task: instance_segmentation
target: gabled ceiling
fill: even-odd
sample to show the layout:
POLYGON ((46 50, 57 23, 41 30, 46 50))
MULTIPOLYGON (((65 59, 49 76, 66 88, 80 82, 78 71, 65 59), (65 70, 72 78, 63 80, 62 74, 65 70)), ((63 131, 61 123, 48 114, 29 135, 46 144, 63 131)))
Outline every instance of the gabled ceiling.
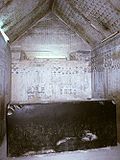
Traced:
POLYGON ((89 56, 89 55, 91 48, 83 39, 74 32, 62 21, 54 14, 54 13, 50 12, 48 14, 38 21, 35 25, 31 27, 21 36, 15 41, 11 44, 12 59, 15 60, 21 60, 21 55, 26 55, 25 58, 31 60, 31 59, 44 58, 54 58, 70 59, 71 55, 76 54, 83 54, 83 56, 81 57, 89 56))
POLYGON ((6 33, 9 37, 11 42, 12 42, 22 35, 26 30, 32 26, 43 17, 50 11, 54 12, 58 17, 62 20, 75 32, 79 35, 88 43, 92 46, 93 46, 101 41, 110 35, 116 32, 119 32, 120 28, 120 0, 53 0, 0 0, 0 26, 6 33))

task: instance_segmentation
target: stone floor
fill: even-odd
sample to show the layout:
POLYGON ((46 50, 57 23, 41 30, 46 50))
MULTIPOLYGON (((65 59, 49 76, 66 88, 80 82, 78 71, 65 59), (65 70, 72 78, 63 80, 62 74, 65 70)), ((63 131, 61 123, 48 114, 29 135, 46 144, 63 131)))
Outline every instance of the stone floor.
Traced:
POLYGON ((99 149, 95 149, 84 151, 80 151, 68 152, 60 153, 54 154, 56 153, 51 154, 43 155, 30 156, 22 158, 9 158, 6 160, 120 160, 120 146, 116 146, 118 147, 110 147, 99 149))
POLYGON ((4 155, 6 155, 6 140, 4 140, 4 143, 0 149, 0 160, 120 160, 120 144, 117 145, 119 146, 113 147, 109 147, 98 149, 94 149, 83 151, 64 152, 60 153, 55 153, 40 155, 30 156, 15 158, 16 157, 10 158, 10 157, 8 158, 4 155))

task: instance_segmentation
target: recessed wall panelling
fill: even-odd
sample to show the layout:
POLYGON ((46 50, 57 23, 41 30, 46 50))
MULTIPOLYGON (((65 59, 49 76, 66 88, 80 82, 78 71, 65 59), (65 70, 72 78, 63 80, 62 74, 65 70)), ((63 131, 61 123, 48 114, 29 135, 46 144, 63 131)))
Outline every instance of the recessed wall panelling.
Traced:
POLYGON ((76 100, 90 98, 91 96, 91 69, 90 65, 91 55, 90 51, 91 47, 83 40, 76 34, 67 27, 60 19, 51 12, 43 18, 36 24, 31 28, 20 38, 13 43, 11 47, 12 55, 12 99, 13 102, 32 102, 53 101, 57 101, 76 100), (44 59, 39 59, 39 56, 44 55, 48 55, 48 59, 49 59, 49 54, 54 57, 55 56, 59 58, 51 60, 44 59), (59 59, 62 55, 64 59, 59 59))
POLYGON ((93 97, 98 98, 108 98, 113 99, 115 100, 117 104, 117 108, 118 134, 118 139, 120 142, 120 43, 119 45, 120 40, 120 36, 119 34, 115 37, 107 41, 95 48, 92 52, 92 89, 93 97))
POLYGON ((29 61, 13 62, 12 67, 12 102, 33 102, 56 101, 64 101, 68 100, 68 101, 84 99, 91 98, 91 69, 89 63, 89 62, 84 63, 84 61, 80 63, 77 61, 55 60, 51 60, 47 61, 47 60, 42 61, 38 60, 40 61, 29 61))

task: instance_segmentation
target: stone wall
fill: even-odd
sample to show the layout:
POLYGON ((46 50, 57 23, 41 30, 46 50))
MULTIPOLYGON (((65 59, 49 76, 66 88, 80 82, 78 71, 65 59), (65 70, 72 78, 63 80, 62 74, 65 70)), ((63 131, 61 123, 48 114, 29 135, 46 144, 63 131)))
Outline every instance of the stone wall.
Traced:
MULTIPOLYGON (((5 42, 3 38, 1 32, 0 35, 0 147, 2 143, 5 135, 5 122, 6 116, 5 118, 6 110, 6 104, 9 103, 10 99, 10 52, 8 44, 5 42)), ((0 148, 0 159, 2 154, 1 151, 1 146, 0 148)))
POLYGON ((12 102, 32 102, 55 101, 78 100, 89 98, 91 97, 91 69, 90 65, 91 57, 91 51, 90 53, 91 48, 83 39, 74 32, 60 19, 54 14, 51 11, 49 14, 42 18, 39 22, 29 29, 28 28, 27 32, 14 42, 13 42, 11 46, 12 58, 12 102))
POLYGON ((51 12, 44 17, 36 24, 32 27, 26 31, 27 32, 14 42, 12 43, 11 47, 12 55, 14 56, 13 59, 17 58, 19 56, 19 52, 21 51, 25 53, 28 59, 34 59, 41 57, 41 56, 44 57, 48 54, 48 58, 52 56, 53 57, 63 57, 68 58, 70 53, 72 52, 85 51, 90 51, 91 49, 91 47, 79 36, 74 32, 62 21, 56 15, 51 12))
POLYGON ((81 57, 83 58, 81 62, 76 60, 70 60, 72 61, 64 60, 29 60, 17 61, 12 63, 12 102, 27 102, 25 103, 33 102, 33 103, 49 101, 66 101, 79 100, 83 100, 89 98, 91 98, 91 76, 90 57, 90 53, 87 55, 81 57))
POLYGON ((120 42, 120 36, 118 33, 118 35, 113 38, 112 38, 101 44, 92 51, 92 96, 95 98, 106 98, 113 99, 116 101, 117 105, 117 114, 118 140, 120 143, 120 42))

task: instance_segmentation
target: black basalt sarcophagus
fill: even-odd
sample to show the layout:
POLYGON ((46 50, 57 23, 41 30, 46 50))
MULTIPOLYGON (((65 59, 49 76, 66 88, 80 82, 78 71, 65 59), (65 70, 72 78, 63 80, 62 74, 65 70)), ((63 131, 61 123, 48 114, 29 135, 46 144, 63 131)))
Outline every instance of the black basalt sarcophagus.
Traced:
POLYGON ((14 157, 27 155, 32 154, 39 154, 55 152, 71 151, 76 150, 96 148, 117 145, 116 124, 116 104, 112 101, 90 101, 53 103, 33 104, 11 104, 8 106, 7 117, 7 128, 8 150, 8 156, 14 156, 14 157))

